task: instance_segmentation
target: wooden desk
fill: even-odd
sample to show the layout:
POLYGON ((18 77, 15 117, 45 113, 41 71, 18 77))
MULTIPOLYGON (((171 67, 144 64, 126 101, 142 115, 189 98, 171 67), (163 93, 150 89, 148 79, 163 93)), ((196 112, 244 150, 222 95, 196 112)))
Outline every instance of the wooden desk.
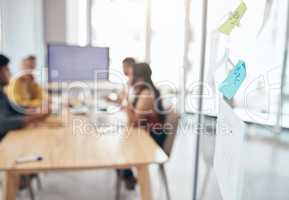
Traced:
POLYGON ((17 180, 20 175, 28 173, 48 172, 84 170, 107 169, 114 169, 135 167, 138 172, 138 178, 141 190, 142 200, 151 200, 152 196, 150 188, 150 181, 148 167, 151 164, 158 164, 166 162, 167 158, 166 154, 162 151, 145 131, 131 128, 126 130, 124 129, 116 133, 106 133, 98 135, 86 135, 87 127, 79 130, 79 126, 74 124, 81 122, 89 126, 88 120, 83 117, 71 117, 64 127, 51 129, 44 126, 29 128, 23 130, 12 132, 4 139, 0 145, 0 170, 5 171, 4 196, 3 200, 15 200, 17 191, 16 184, 17 180), (39 155, 43 156, 44 160, 40 162, 21 164, 15 164, 16 158, 39 155))

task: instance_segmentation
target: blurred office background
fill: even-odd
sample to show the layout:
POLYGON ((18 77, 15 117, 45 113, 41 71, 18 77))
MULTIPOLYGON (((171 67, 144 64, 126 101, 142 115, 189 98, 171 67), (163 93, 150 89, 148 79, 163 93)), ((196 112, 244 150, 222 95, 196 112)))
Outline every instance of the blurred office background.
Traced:
MULTIPOLYGON (((122 59, 127 56, 131 56, 143 61, 149 61, 154 69, 154 82, 170 81, 179 89, 185 83, 188 91, 198 81, 201 38, 201 26, 202 2, 195 0, 184 0, 180 1, 174 0, 165 1, 123 0, 29 0, 22 1, 14 0, 1 0, 1 16, 0 49, 12 58, 12 71, 16 73, 21 59, 28 54, 35 54, 39 59, 39 68, 44 68, 46 64, 46 44, 51 42, 81 45, 106 46, 110 47, 111 69, 119 70, 122 59), (162 71, 167 70, 164 77, 162 71)), ((271 111, 276 111, 277 100, 283 54, 285 37, 287 8, 286 1, 274 1, 269 17, 263 30, 259 35, 259 31, 263 21, 266 4, 266 0, 261 0, 257 2, 246 2, 248 6, 248 11, 241 23, 240 28, 232 34, 229 41, 216 32, 219 25, 238 2, 237 0, 222 0, 222 2, 209 1, 208 38, 208 44, 206 76, 210 75, 216 65, 221 59, 226 48, 230 47, 230 57, 236 64, 239 59, 245 60, 248 66, 248 76, 245 82, 247 91, 240 92, 235 99, 237 106, 246 107, 268 111, 269 103, 271 111), (258 94, 264 101, 253 101, 258 94), (249 105, 245 105, 244 99, 246 93, 249 105)), ((188 106, 186 110, 193 110, 196 108, 188 106)))
MULTIPOLYGON (((110 69, 120 71, 122 59, 128 56, 136 58, 141 61, 147 61, 151 63, 154 81, 161 86, 168 82, 174 98, 173 102, 185 116, 194 119, 197 108, 197 102, 200 68, 205 67, 205 74, 204 111, 209 132, 214 132, 214 116, 217 111, 218 104, 212 79, 221 80, 229 69, 222 61, 226 51, 229 52, 231 60, 235 63, 240 59, 245 60, 247 65, 247 77, 245 82, 232 103, 241 118, 248 122, 248 140, 246 148, 247 157, 245 162, 248 169, 245 180, 244 199, 288 199, 289 195, 284 187, 289 184, 288 164, 289 146, 289 137, 286 125, 286 116, 289 115, 288 100, 289 91, 286 84, 281 127, 281 132, 276 132, 275 125, 280 98, 281 76, 285 38, 287 9, 287 1, 273 1, 269 16, 262 31, 260 32, 267 4, 267 0, 251 1, 246 1, 248 9, 239 27, 234 31, 229 39, 218 33, 217 29, 221 22, 240 1, 236 0, 209 0, 206 66, 200 66, 200 61, 202 13, 202 0, 0 0, 0 50, 12 58, 11 68, 13 73, 17 72, 22 58, 29 54, 35 54, 38 59, 38 68, 43 70, 46 66, 46 43, 64 43, 83 46, 89 45, 110 47, 110 69)), ((193 178, 194 146, 194 134, 182 134, 177 142, 175 153, 170 166, 170 179, 173 199, 191 199, 193 178)), ((59 181, 65 182, 65 178, 50 176, 47 181, 48 188, 45 192, 48 200, 49 192, 58 191, 53 199, 64 199, 63 195, 68 199, 73 199, 73 194, 65 194, 54 188, 53 183, 59 181)), ((91 180, 90 175, 78 177, 69 177, 71 182, 75 180, 92 183, 97 179, 110 181, 112 175, 107 172, 100 174, 96 172, 95 179, 91 180)), ((209 184, 209 189, 203 199, 213 199, 218 194, 218 187, 213 176, 209 184)), ((107 188, 98 189, 89 184, 88 188, 82 188, 80 193, 89 199, 95 189, 108 191, 107 188)), ((200 191, 204 180, 206 159, 202 159, 200 175, 200 191)), ((213 139, 205 142, 201 148, 204 149, 215 144, 213 139)), ((213 151, 208 153, 213 156, 213 151)))

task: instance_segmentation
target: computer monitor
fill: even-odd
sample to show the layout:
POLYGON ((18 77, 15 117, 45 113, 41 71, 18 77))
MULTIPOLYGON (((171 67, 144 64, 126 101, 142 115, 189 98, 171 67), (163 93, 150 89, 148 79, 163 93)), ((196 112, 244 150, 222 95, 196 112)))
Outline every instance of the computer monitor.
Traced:
POLYGON ((48 44, 48 78, 49 82, 63 82, 84 81, 107 80, 109 79, 109 48, 103 47, 84 47, 68 45, 58 44, 48 44))

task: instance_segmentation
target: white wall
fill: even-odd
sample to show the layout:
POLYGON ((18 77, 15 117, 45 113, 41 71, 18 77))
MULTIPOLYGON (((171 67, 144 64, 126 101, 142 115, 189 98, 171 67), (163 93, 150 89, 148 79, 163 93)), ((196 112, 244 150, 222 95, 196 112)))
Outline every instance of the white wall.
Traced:
POLYGON ((12 61, 11 66, 11 71, 14 73, 18 71, 19 66, 22 59, 29 54, 33 54, 37 56, 39 60, 39 68, 44 67, 44 54, 43 21, 43 9, 42 0, 0 0, 1 2, 3 13, 3 46, 2 51, 10 57, 12 61))
MULTIPOLYGON (((43 69, 46 64, 46 43, 52 42, 63 43, 67 41, 67 12, 66 0, 0 0, 1 12, 1 16, 3 16, 3 41, 1 41, 1 51, 11 58, 11 70, 14 75, 18 71, 22 59, 26 56, 30 54, 36 55, 38 59, 38 69, 43 69)), ((73 0, 68 0, 69 2, 73 0)))

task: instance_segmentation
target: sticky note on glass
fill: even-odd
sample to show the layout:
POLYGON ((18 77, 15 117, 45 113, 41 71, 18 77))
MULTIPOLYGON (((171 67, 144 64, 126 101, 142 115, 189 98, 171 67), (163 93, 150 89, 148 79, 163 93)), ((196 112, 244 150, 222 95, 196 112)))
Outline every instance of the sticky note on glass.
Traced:
POLYGON ((246 65, 244 61, 240 60, 238 63, 229 74, 225 80, 223 81, 219 87, 219 91, 228 99, 231 99, 237 92, 246 77, 246 65))
POLYGON ((240 22, 245 13, 247 9, 247 7, 245 3, 243 2, 242 1, 238 8, 236 8, 236 9, 227 20, 226 22, 219 27, 219 31, 229 36, 230 35, 232 31, 235 27, 240 25, 240 22))

